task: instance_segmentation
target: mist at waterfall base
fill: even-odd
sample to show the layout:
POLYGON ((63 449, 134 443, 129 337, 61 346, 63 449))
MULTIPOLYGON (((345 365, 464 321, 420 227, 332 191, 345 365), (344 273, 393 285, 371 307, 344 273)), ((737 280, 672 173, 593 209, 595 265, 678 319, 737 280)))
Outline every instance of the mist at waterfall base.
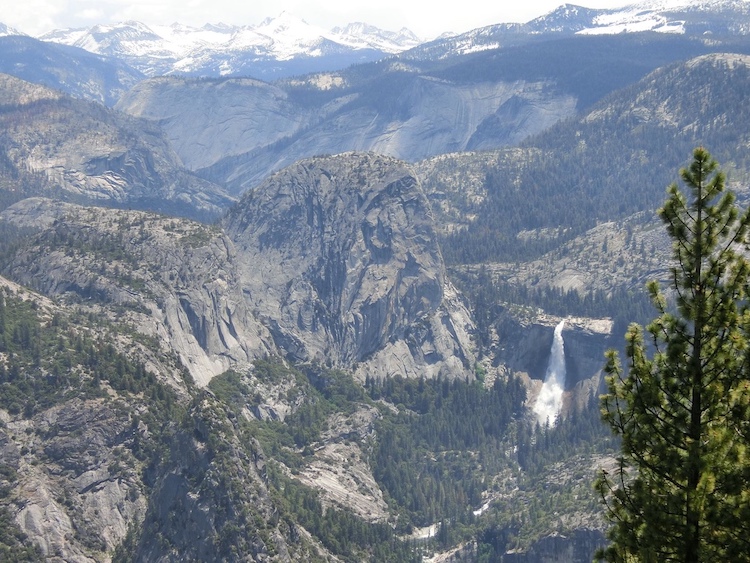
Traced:
POLYGON ((555 327, 549 362, 547 368, 544 382, 533 410, 539 422, 543 426, 548 423, 550 427, 554 426, 562 408, 562 401, 566 375, 564 348, 562 333, 565 321, 563 320, 555 327))

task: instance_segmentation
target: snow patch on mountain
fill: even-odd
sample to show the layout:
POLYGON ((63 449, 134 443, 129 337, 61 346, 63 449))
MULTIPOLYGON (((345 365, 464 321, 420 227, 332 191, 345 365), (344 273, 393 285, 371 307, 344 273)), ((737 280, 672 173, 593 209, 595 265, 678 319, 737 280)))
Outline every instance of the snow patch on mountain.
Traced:
POLYGON ((0 37, 4 36, 17 35, 26 35, 21 32, 17 30, 2 23, 0 23, 0 37))
MULTIPOLYGON (((701 14, 720 13, 734 14, 736 16, 747 16, 750 12, 750 6, 745 2, 737 0, 708 0, 701 2, 687 2, 683 0, 652 0, 629 5, 622 8, 600 11, 598 16, 594 17, 590 26, 577 32, 581 34, 614 34, 626 32, 632 32, 651 31, 665 33, 686 33, 686 26, 692 18, 699 18, 701 14)), ((741 23, 735 20, 737 27, 735 32, 743 33, 741 23)))
POLYGON ((685 33, 684 20, 672 21, 664 14, 665 11, 678 7, 678 2, 666 0, 658 2, 648 2, 637 4, 618 10, 611 10, 595 17, 592 22, 594 26, 578 31, 579 34, 595 35, 600 34, 614 34, 626 32, 635 32, 652 31, 668 33, 685 33))
POLYGON ((176 23, 169 26, 148 26, 139 22, 131 21, 110 25, 98 25, 88 29, 57 30, 41 36, 42 40, 79 47, 94 53, 122 58, 146 74, 153 75, 177 72, 190 73, 209 67, 218 68, 221 75, 227 75, 238 71, 249 60, 265 60, 288 61, 298 58, 313 58, 363 50, 379 51, 384 55, 397 53, 418 45, 421 40, 406 28, 396 32, 385 31, 364 23, 356 23, 329 31, 309 24, 283 11, 278 17, 266 19, 257 26, 235 26, 222 23, 205 25, 199 28, 176 23))

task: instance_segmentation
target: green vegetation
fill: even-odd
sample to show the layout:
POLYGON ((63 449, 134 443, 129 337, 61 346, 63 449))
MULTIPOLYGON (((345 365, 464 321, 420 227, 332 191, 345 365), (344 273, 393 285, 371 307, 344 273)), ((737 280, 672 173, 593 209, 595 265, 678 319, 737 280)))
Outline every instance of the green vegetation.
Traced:
POLYGON ((676 308, 667 308, 665 297, 655 281, 649 288, 659 316, 647 326, 649 346, 641 326, 633 324, 627 334, 628 371, 624 371, 615 352, 608 353, 608 393, 602 400, 603 417, 622 440, 622 452, 614 474, 602 473, 597 484, 612 525, 609 536, 613 543, 599 555, 609 561, 750 561, 750 506, 748 500, 750 417, 750 337, 748 333, 750 264, 740 251, 747 249, 750 212, 739 213, 732 193, 724 193, 725 178, 707 151, 696 148, 690 168, 680 171, 687 195, 672 183, 660 214, 674 243, 671 290, 676 294, 676 308))
POLYGON ((234 370, 230 370, 212 379, 209 383, 209 387, 216 397, 225 404, 237 410, 241 409, 250 393, 250 389, 242 380, 242 376, 234 370))
POLYGON ((387 561, 395 563, 417 563, 423 560, 418 552, 407 542, 398 539, 392 527, 386 523, 367 523, 346 509, 323 508, 318 491, 306 486, 291 478, 287 477, 275 464, 271 464, 269 470, 269 481, 275 489, 278 503, 282 510, 316 537, 329 550, 345 561, 358 562, 365 558, 370 561, 387 561))
POLYGON ((413 561, 428 546, 447 548, 476 537, 488 562, 511 548, 525 548, 551 530, 570 530, 564 515, 595 514, 599 503, 591 488, 593 456, 613 451, 612 438, 598 416, 598 405, 594 397, 582 410, 575 410, 554 428, 543 428, 524 420, 526 391, 518 378, 496 379, 489 389, 478 382, 394 378, 357 384, 347 372, 314 366, 287 367, 277 360, 257 361, 250 375, 228 372, 211 380, 210 391, 233 411, 257 408, 262 401, 257 392, 258 385, 286 389, 284 398, 296 407, 282 420, 249 420, 239 417, 245 444, 257 441, 269 462, 268 474, 276 505, 283 506, 284 517, 308 529, 322 544, 343 559, 379 561, 383 553, 393 553, 389 561, 413 561), (370 467, 394 516, 390 524, 369 524, 341 506, 324 508, 320 493, 302 484, 294 477, 313 461, 331 416, 348 415, 363 407, 377 407, 380 413, 370 439, 349 435, 368 456, 370 467), (438 533, 429 542, 399 539, 410 535, 417 527, 435 525, 438 533), (497 499, 482 517, 473 514, 486 500, 486 493, 497 499), (559 481, 553 471, 564 471, 571 476, 559 481))
POLYGON ((28 544, 26 535, 20 531, 12 516, 6 507, 0 505, 0 561, 15 562, 40 562, 44 560, 40 549, 35 545, 28 544))
MULTIPOLYGON (((320 440, 329 416, 335 413, 352 414, 360 402, 369 402, 362 387, 354 381, 349 373, 308 365, 299 369, 285 366, 280 360, 257 360, 252 371, 253 378, 263 385, 288 386, 287 398, 298 405, 284 420, 241 420, 240 426, 244 444, 257 442, 270 462, 268 466, 268 479, 281 518, 301 525, 327 548, 345 561, 372 561, 415 562, 420 560, 415 551, 408 543, 399 539, 387 523, 367 523, 347 509, 339 507, 323 507, 319 492, 286 475, 281 463, 295 473, 302 469, 313 454, 313 448, 320 440)), ((208 385, 214 395, 236 412, 245 407, 252 408, 260 402, 252 385, 247 378, 235 372, 227 372, 213 379, 208 385)))
POLYGON ((489 561, 496 560, 509 548, 525 548, 551 530, 566 531, 561 515, 597 512, 597 500, 591 488, 590 456, 612 450, 612 440, 606 428, 598 419, 598 404, 593 400, 583 409, 574 411, 554 428, 541 428, 523 419, 525 390, 518 379, 496 380, 491 389, 460 381, 434 380, 408 380, 393 377, 380 383, 368 382, 366 387, 373 398, 398 405, 398 413, 385 409, 377 428, 377 440, 371 463, 375 477, 388 496, 393 510, 399 514, 398 529, 408 532, 415 526, 440 524, 434 542, 445 548, 470 538, 476 538, 489 561), (484 516, 477 518, 472 512, 482 505, 487 490, 498 499, 484 516), (550 473, 553 467, 575 467, 573 478, 560 479, 550 473))
POLYGON ((491 389, 457 380, 415 380, 396 377, 381 382, 369 381, 365 385, 371 398, 385 400, 399 408, 397 413, 384 409, 382 418, 377 425, 377 440, 371 462, 375 478, 391 499, 393 507, 404 516, 399 523, 402 529, 410 530, 412 526, 425 526, 442 521, 465 524, 471 522, 471 511, 481 505, 484 478, 510 465, 512 460, 507 456, 509 424, 521 414, 526 396, 525 389, 518 379, 511 378, 507 381, 497 379, 491 389))
POLYGON ((464 210, 464 214, 479 217, 469 227, 446 236, 440 243, 446 261, 451 264, 522 261, 536 258, 591 228, 601 221, 609 221, 656 208, 661 204, 661 194, 653 185, 667 185, 687 154, 700 142, 712 146, 716 155, 739 171, 749 170, 748 152, 736 149, 747 145, 747 127, 730 125, 750 122, 750 104, 745 103, 750 81, 750 69, 742 64, 728 69, 727 63, 704 60, 688 69, 680 64, 659 69, 660 77, 647 84, 639 83, 622 89, 595 106, 591 118, 562 121, 522 145, 524 155, 509 165, 484 168, 486 199, 464 210), (557 230, 555 238, 533 237, 519 239, 518 232, 546 229, 557 230), (668 93, 658 86, 665 82, 671 85, 668 93), (636 95, 639 112, 633 111, 636 95), (665 113, 674 119, 661 119, 665 113))
POLYGON ((0 363, 0 406, 12 414, 22 413, 28 417, 39 411, 74 397, 92 398, 106 396, 102 381, 117 391, 132 394, 146 393, 160 405, 167 416, 175 405, 174 394, 158 383, 154 375, 145 369, 143 362, 134 361, 114 348, 109 334, 84 328, 78 323, 62 314, 41 311, 36 301, 23 299, 9 291, 0 291, 0 353, 4 353, 4 361, 0 363))
MULTIPOLYGON (((143 423, 148 430, 147 437, 135 431, 130 439, 123 435, 121 444, 133 455, 118 455, 108 468, 112 475, 133 475, 136 460, 148 464, 166 455, 166 438, 184 413, 172 389, 164 385, 138 360, 114 348, 115 333, 107 323, 94 315, 72 314, 41 306, 34 296, 26 292, 1 288, 0 293, 0 406, 13 416, 30 418, 50 408, 71 401, 101 399, 108 405, 102 412, 133 430, 143 423)), ((16 485, 16 475, 12 465, 0 465, 0 560, 21 561, 41 559, 35 547, 26 544, 12 517, 6 503, 10 501, 9 493, 16 485)), ((103 542, 81 527, 79 541, 95 550, 103 549, 103 542)), ((71 517, 75 525, 77 516, 74 512, 71 517)), ((28 453, 23 447, 21 455, 28 453)))
POLYGON ((576 455, 613 453, 617 444, 606 426, 599 419, 598 397, 592 394, 588 403, 580 409, 573 408, 567 417, 554 427, 543 427, 527 422, 519 425, 516 440, 518 465, 533 477, 541 475, 553 465, 566 460, 576 455))
MULTIPOLYGON (((114 328, 95 315, 54 313, 5 289, 0 306, 0 345, 7 358, 3 368, 1 405, 17 415, 29 416, 74 397, 107 399, 112 390, 140 407, 132 425, 147 424, 149 437, 137 433, 127 447, 146 468, 150 506, 144 526, 132 528, 114 559, 121 561, 153 544, 176 550, 182 540, 174 535, 174 523, 191 510, 188 506, 170 508, 170 524, 159 519, 160 476, 179 474, 207 504, 218 507, 216 514, 233 514, 238 506, 253 506, 258 493, 247 488, 247 478, 233 461, 239 455, 267 459, 267 475, 278 517, 251 511, 215 524, 225 531, 216 536, 215 548, 229 558, 258 541, 273 553, 272 535, 277 521, 303 526, 330 550, 346 561, 416 561, 429 545, 448 547, 478 536, 497 546, 526 546, 557 524, 551 514, 577 510, 580 505, 589 506, 578 489, 569 491, 544 485, 546 466, 597 450, 590 413, 575 414, 553 429, 534 428, 523 421, 525 390, 517 378, 499 379, 487 390, 478 382, 392 378, 359 385, 349 373, 314 365, 290 367, 275 359, 257 361, 250 375, 231 371, 213 379, 209 385, 211 395, 192 389, 188 405, 182 404, 142 364, 114 349, 114 328), (341 506, 325 507, 321 494, 293 478, 312 461, 333 416, 348 416, 363 408, 379 410, 373 435, 364 439, 352 433, 345 438, 359 443, 394 515, 390 522, 368 523, 341 506), (497 503, 480 519, 471 513, 484 503, 486 491, 501 492, 505 486, 496 476, 508 474, 520 486, 523 505, 497 503), (284 420, 247 420, 241 412, 256 409, 264 402, 259 390, 276 393, 293 408, 284 420), (429 542, 404 539, 416 526, 438 525, 438 535, 429 542), (200 455, 185 465, 187 435, 206 446, 200 455), (533 500, 544 489, 548 505, 533 500)), ((10 526, 6 532, 16 538, 19 530, 10 526)), ((159 346, 145 338, 144 345, 159 346)))
POLYGON ((618 287, 608 293, 603 291, 581 293, 575 290, 565 291, 555 287, 531 287, 513 284, 492 278, 485 268, 481 268, 478 272, 470 274, 457 272, 454 278, 457 285, 470 301, 477 326, 477 340, 479 351, 483 352, 489 348, 491 328, 496 325, 502 317, 503 311, 512 306, 536 307, 548 313, 562 317, 577 316, 596 318, 610 317, 614 322, 613 334, 622 335, 631 322, 645 322, 649 317, 651 311, 649 294, 618 287))

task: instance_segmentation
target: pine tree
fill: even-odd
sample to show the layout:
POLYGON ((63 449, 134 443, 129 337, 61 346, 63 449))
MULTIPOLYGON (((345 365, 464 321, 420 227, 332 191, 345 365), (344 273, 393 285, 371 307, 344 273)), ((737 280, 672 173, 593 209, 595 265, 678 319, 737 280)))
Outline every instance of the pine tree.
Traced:
POLYGON ((750 561, 750 494, 748 436, 750 389, 748 381, 750 313, 747 302, 750 267, 739 251, 746 249, 750 213, 739 214, 732 192, 724 193, 725 178, 706 149, 697 148, 689 168, 679 171, 688 196, 674 184, 669 187, 666 203, 659 213, 672 240, 675 264, 671 269, 671 305, 655 281, 648 286, 659 316, 644 329, 636 324, 630 325, 626 338, 627 371, 623 370, 615 351, 607 352, 608 393, 602 397, 602 417, 622 439, 621 454, 613 475, 602 471, 597 484, 612 526, 609 533, 611 545, 597 555, 607 561, 750 561))

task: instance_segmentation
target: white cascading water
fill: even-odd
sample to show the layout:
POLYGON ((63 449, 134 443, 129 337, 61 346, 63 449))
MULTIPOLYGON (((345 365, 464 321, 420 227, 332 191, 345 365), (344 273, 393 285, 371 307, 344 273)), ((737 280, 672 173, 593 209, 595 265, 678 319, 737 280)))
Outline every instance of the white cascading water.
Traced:
POLYGON ((562 400, 565 383, 566 373, 564 347, 562 332, 565 321, 563 320, 555 327, 549 362, 547 368, 544 382, 533 410, 537 417, 540 424, 544 425, 548 423, 550 427, 554 426, 562 407, 562 400))

